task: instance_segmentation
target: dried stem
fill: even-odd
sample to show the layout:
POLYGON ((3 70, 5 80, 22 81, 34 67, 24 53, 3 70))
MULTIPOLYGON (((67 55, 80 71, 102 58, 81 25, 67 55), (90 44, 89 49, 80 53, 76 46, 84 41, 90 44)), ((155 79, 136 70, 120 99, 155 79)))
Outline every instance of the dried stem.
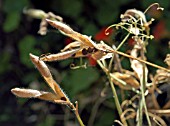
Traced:
POLYGON ((109 50, 109 52, 116 53, 120 55, 124 56, 131 59, 140 61, 141 62, 153 67, 164 70, 165 71, 170 72, 170 69, 165 68, 160 66, 147 61, 134 57, 122 52, 114 50, 109 50))

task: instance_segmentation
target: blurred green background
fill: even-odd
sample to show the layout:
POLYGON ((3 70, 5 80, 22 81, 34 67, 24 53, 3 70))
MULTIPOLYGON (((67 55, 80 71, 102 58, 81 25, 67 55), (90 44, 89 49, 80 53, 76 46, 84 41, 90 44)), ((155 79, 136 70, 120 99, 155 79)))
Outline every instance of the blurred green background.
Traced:
MULTIPOLYGON (((74 116, 70 110, 65 106, 58 105, 51 103, 35 99, 24 99, 15 97, 10 91, 11 88, 18 87, 31 88, 40 90, 49 91, 49 87, 47 86, 39 73, 32 64, 29 58, 29 53, 32 53, 39 56, 39 55, 49 53, 56 53, 66 45, 68 38, 57 31, 50 27, 46 36, 40 36, 38 33, 40 20, 31 18, 23 14, 23 7, 41 9, 48 13, 50 11, 63 17, 64 21, 68 24, 75 30, 93 37, 97 40, 102 39, 102 29, 114 23, 118 23, 120 20, 120 14, 125 12, 128 9, 135 8, 143 11, 152 3, 160 1, 158 0, 101 0, 32 0, 4 0, 0 2, 0 125, 5 126, 65 126, 78 125, 74 116)), ((97 126, 108 126, 114 124, 114 120, 118 118, 114 103, 110 89, 107 89, 107 97, 101 97, 101 92, 107 85, 107 79, 101 70, 97 67, 89 67, 86 69, 82 69, 84 68, 73 70, 68 66, 72 63, 79 64, 79 59, 70 59, 63 61, 48 63, 54 77, 73 102, 77 100, 79 101, 79 107, 81 116, 85 124, 97 126), (94 115, 96 119, 92 119, 94 115)), ((155 17, 156 21, 152 25, 151 33, 155 35, 155 39, 149 43, 147 55, 149 61, 153 62, 160 65, 165 66, 163 62, 167 53, 170 52, 168 49, 168 42, 170 39, 170 0, 162 0, 159 4, 166 9, 162 13, 151 11, 147 14, 147 18, 155 17)), ((121 41, 122 35, 118 33, 115 33, 115 37, 111 38, 116 44, 121 41)), ((125 68, 129 67, 126 62, 122 64, 125 68)), ((89 62, 86 58, 84 62, 89 62)), ((153 68, 149 69, 154 72, 153 68)))

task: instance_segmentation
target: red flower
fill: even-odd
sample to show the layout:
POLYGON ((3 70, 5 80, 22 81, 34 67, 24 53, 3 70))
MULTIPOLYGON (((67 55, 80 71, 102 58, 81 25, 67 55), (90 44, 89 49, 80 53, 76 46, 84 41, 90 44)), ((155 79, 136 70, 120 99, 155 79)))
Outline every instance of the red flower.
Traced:
POLYGON ((165 24, 165 20, 164 22, 163 20, 159 22, 155 27, 153 31, 154 38, 157 40, 161 39, 165 34, 166 30, 165 24))
POLYGON ((70 38, 66 38, 64 42, 65 45, 67 45, 71 43, 72 42, 74 41, 70 38))
POLYGON ((128 41, 128 45, 130 46, 134 46, 135 42, 133 38, 130 38, 128 41))
POLYGON ((93 56, 88 56, 89 65, 92 66, 96 66, 97 62, 94 58, 91 57, 93 56))
POLYGON ((108 35, 104 34, 106 33, 106 31, 107 27, 102 28, 95 36, 94 39, 97 41, 102 41, 100 40, 109 41, 110 40, 110 36, 108 36, 113 32, 113 28, 112 30, 111 28, 107 30, 107 34, 108 33, 110 34, 108 35))

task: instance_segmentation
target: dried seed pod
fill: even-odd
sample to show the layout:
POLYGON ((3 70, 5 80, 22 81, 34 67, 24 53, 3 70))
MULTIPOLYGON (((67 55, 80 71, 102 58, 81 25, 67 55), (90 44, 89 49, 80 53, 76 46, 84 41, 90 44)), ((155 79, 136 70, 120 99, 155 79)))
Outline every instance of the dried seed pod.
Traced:
POLYGON ((18 88, 14 88, 10 90, 12 91, 11 92, 15 95, 19 97, 26 98, 39 98, 40 99, 49 101, 60 100, 60 97, 52 93, 48 92, 40 91, 32 89, 26 89, 18 88))
POLYGON ((48 77, 52 77, 52 76, 48 68, 44 62, 38 59, 40 58, 30 53, 30 58, 31 60, 40 72, 42 76, 48 78, 48 77))
POLYGON ((73 56, 74 54, 75 56, 75 53, 79 50, 81 49, 75 49, 73 50, 68 51, 55 54, 46 55, 40 56, 40 60, 45 61, 55 61, 67 59, 73 56))
POLYGON ((73 32, 73 30, 67 25, 63 23, 58 21, 55 21, 48 19, 45 20, 52 26, 60 30, 62 33, 67 34, 72 34, 73 32))
POLYGON ((45 20, 49 23, 49 24, 57 29, 59 29, 63 34, 68 36, 75 40, 76 40, 84 44, 85 45, 89 46, 93 46, 93 42, 94 43, 91 39, 92 38, 85 35, 83 35, 75 31, 67 25, 62 22, 50 20, 48 19, 45 20))
POLYGON ((30 54, 30 57, 32 61, 39 71, 45 80, 51 88, 57 95, 58 96, 60 96, 60 100, 64 98, 62 97, 65 97, 66 101, 69 101, 68 97, 66 95, 62 90, 59 85, 59 84, 56 83, 56 80, 55 82, 48 68, 44 62, 38 59, 40 58, 32 54, 30 54))

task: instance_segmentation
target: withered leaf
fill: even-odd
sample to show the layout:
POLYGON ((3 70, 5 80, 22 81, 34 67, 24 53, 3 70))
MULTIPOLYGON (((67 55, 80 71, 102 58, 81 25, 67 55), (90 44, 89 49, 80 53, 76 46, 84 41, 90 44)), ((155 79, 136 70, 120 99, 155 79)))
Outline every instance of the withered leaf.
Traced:
POLYGON ((113 80, 114 84, 118 85, 120 88, 127 90, 131 90, 133 88, 137 88, 135 89, 139 88, 139 82, 131 75, 117 72, 113 72, 115 73, 112 73, 111 78, 112 76, 112 82, 113 80))

